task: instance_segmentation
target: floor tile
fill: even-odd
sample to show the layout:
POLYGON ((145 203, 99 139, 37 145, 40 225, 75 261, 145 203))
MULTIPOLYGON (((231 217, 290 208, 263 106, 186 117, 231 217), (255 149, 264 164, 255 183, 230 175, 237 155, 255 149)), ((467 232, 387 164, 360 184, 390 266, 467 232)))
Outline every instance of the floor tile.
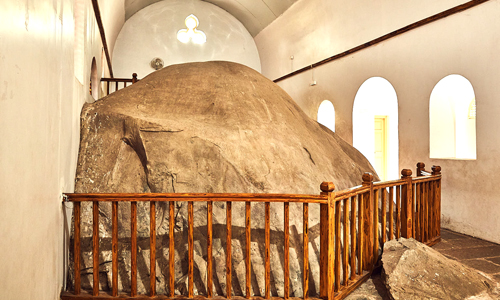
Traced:
POLYGON ((443 254, 448 255, 457 259, 457 260, 474 259, 478 258, 495 257, 500 255, 500 245, 492 245, 494 246, 482 247, 472 248, 450 249, 439 251, 443 254))
POLYGON ((441 235, 442 239, 450 240, 452 239, 463 238, 463 235, 459 234, 449 230, 443 229, 441 229, 441 235))
POLYGON ((463 260, 459 262, 463 263, 468 266, 488 274, 493 274, 500 273, 500 265, 497 265, 489 261, 482 259, 474 259, 470 260, 463 260))
POLYGON ((431 247, 435 250, 439 251, 443 250, 447 250, 453 248, 451 244, 446 240, 442 240, 442 241, 438 243, 431 247))
POLYGON ((500 256, 496 257, 492 257, 486 258, 487 260, 492 262, 498 265, 500 265, 500 256))
POLYGON ((447 242, 447 246, 458 249, 465 248, 473 248, 482 247, 495 246, 495 244, 490 242, 475 238, 469 237, 463 237, 465 238, 460 238, 448 240, 447 242))

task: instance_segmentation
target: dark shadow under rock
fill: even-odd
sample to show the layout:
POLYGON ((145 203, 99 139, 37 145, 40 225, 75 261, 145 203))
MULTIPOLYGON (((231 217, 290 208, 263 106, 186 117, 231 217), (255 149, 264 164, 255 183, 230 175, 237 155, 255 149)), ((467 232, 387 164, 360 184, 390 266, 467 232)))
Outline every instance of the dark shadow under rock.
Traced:
POLYGON ((369 279, 347 297, 346 296, 345 300, 390 300, 391 298, 389 297, 385 286, 380 273, 381 269, 377 269, 372 275, 369 279))

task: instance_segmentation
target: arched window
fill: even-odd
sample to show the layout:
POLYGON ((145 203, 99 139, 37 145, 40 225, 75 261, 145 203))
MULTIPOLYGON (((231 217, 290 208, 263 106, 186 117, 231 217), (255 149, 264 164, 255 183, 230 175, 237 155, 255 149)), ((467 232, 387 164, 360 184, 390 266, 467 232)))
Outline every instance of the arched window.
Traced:
POLYGON ((381 180, 389 180, 399 178, 399 153, 398 130, 398 104, 396 92, 390 82, 383 78, 379 77, 372 77, 365 81, 360 87, 355 97, 353 108, 353 144, 370 162, 377 172, 381 180))
POLYGON ((328 100, 324 100, 320 105, 318 109, 317 120, 317 122, 323 125, 328 128, 332 131, 335 132, 335 110, 333 104, 328 100))
POLYGON ((476 159, 476 107, 474 90, 471 83, 463 76, 454 74, 447 76, 439 81, 434 88, 431 94, 429 108, 430 132, 430 158, 455 159, 476 159))
POLYGON ((98 78, 98 74, 95 56, 92 60, 91 69, 90 84, 89 91, 90 95, 95 99, 93 100, 97 100, 99 96, 99 89, 98 78))

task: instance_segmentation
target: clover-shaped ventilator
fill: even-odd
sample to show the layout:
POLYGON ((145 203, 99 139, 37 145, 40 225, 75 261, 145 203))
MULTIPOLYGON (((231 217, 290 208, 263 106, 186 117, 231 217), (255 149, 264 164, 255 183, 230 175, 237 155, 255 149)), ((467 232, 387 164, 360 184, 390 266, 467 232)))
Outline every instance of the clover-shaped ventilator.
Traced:
POLYGON ((204 32, 196 29, 198 27, 199 23, 198 19, 195 15, 191 14, 185 20, 185 24, 187 28, 188 29, 182 29, 178 31, 177 35, 177 39, 183 43, 188 43, 190 39, 191 40, 196 44, 202 44, 206 42, 206 36, 204 32))

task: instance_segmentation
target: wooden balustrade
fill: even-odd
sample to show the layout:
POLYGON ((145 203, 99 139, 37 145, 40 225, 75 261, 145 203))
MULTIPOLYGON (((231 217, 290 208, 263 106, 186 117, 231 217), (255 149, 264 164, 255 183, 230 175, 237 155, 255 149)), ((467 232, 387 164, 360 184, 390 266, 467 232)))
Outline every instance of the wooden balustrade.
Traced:
POLYGON ((133 73, 131 78, 101 78, 102 87, 105 92, 104 96, 103 97, 108 95, 111 93, 118 91, 119 89, 127 87, 127 83, 133 84, 139 81, 139 79, 137 79, 137 74, 133 73))
POLYGON ((226 209, 226 298, 233 298, 232 267, 232 226, 233 202, 245 202, 245 246, 241 248, 245 256, 245 282, 244 297, 252 298, 251 278, 252 274, 251 253, 251 212, 253 204, 264 203, 264 292, 263 299, 277 298, 271 291, 271 260, 270 203, 283 203, 283 283, 284 299, 291 297, 290 286, 290 203, 302 203, 303 279, 302 286, 303 298, 342 299, 368 278, 376 263, 384 243, 392 239, 403 237, 409 238, 414 237, 430 246, 440 240, 441 167, 433 166, 432 173, 426 172, 422 162, 417 167, 417 177, 412 177, 412 170, 404 169, 400 180, 373 183, 373 176, 367 172, 363 176, 363 185, 338 192, 332 182, 323 182, 320 187, 321 191, 319 195, 277 194, 201 194, 181 193, 159 194, 65 194, 66 201, 74 203, 74 290, 61 293, 61 299, 170 299, 181 296, 185 298, 215 298, 213 287, 213 202, 224 202, 226 209), (137 206, 138 202, 149 202, 150 232, 150 270, 149 295, 138 295, 137 286, 137 206), (175 225, 176 202, 187 202, 187 244, 188 250, 187 293, 183 295, 174 295, 175 273, 174 229, 175 225), (206 294, 194 295, 194 202, 207 202, 206 274, 207 278, 206 294), (157 295, 156 282, 156 234, 156 206, 157 202, 168 202, 169 227, 168 236, 169 262, 168 266, 169 280, 164 284, 168 286, 168 295, 157 295), (112 255, 111 292, 99 290, 99 225, 99 205, 111 201, 112 255), (118 205, 125 205, 130 201, 130 267, 130 294, 121 294, 118 289, 118 205), (93 282, 91 291, 81 290, 81 202, 92 203, 93 231, 92 238, 93 282), (309 234, 309 204, 320 204, 319 294, 309 295, 310 272, 309 245, 312 241, 309 234))

